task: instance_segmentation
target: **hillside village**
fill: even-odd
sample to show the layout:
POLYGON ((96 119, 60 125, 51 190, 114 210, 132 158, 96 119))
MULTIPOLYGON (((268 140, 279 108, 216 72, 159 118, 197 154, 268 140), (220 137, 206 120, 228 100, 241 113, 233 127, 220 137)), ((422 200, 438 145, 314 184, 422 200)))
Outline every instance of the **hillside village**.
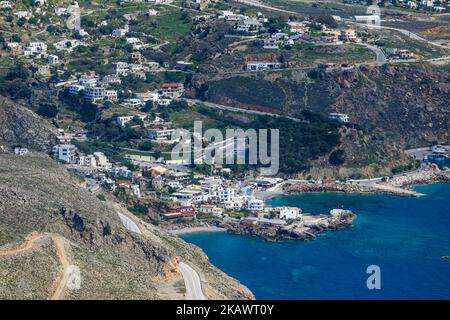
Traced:
MULTIPOLYGON (((203 218, 238 219, 244 217, 267 219, 284 224, 303 224, 301 209, 288 207, 268 208, 257 194, 277 187, 285 179, 260 176, 256 167, 245 176, 229 167, 215 166, 192 167, 170 159, 168 151, 176 141, 171 138, 178 127, 171 116, 172 111, 184 112, 199 105, 189 79, 195 74, 209 75, 258 73, 265 74, 281 70, 303 70, 330 73, 351 70, 362 65, 380 66, 387 63, 407 63, 431 57, 410 47, 382 47, 379 30, 366 29, 364 25, 378 18, 371 15, 357 16, 347 19, 334 15, 302 17, 292 15, 283 20, 263 10, 241 9, 236 5, 206 0, 184 1, 157 0, 151 1, 121 1, 112 15, 84 21, 75 29, 69 30, 63 25, 68 16, 67 8, 54 5, 54 1, 36 0, 30 6, 30 1, 0 1, 2 21, 25 28, 27 34, 2 32, 2 59, 14 58, 22 63, 14 72, 31 72, 33 79, 49 86, 54 100, 71 107, 56 129, 58 143, 52 146, 51 156, 66 165, 68 170, 86 179, 86 187, 100 198, 107 194, 126 205, 131 212, 155 223, 203 218), (200 46, 217 31, 220 36, 216 46, 224 46, 224 50, 210 53, 206 48, 187 51, 172 28, 172 14, 180 15, 177 23, 179 29, 187 28, 188 40, 200 46), (297 55, 296 50, 329 50, 342 50, 341 55, 319 63, 297 55), (108 134, 105 144, 112 144, 114 150, 120 149, 120 158, 108 156, 103 147, 97 149, 95 144, 108 134), (95 114, 86 126, 73 119, 73 110, 80 107, 84 116, 90 110, 95 114), (126 142, 132 139, 140 141, 137 148, 131 148, 126 142), (124 141, 115 141, 116 132, 124 133, 124 141), (85 64, 91 55, 98 59, 92 64, 85 64), (158 25, 166 28, 164 32, 158 32, 158 25), (40 37, 40 33, 46 31, 50 36, 40 37), (105 132, 112 128, 117 131, 112 133, 105 132)), ((419 10, 430 9, 440 12, 448 12, 448 2, 412 1, 398 1, 395 5, 419 10)), ((334 129, 352 122, 352 114, 333 112, 325 115, 325 121, 330 121, 334 129)), ((340 181, 325 177, 304 182, 315 184, 334 184, 340 181)), ((40 112, 51 117, 58 108, 51 105, 40 106, 40 112)), ((69 4, 84 14, 85 8, 74 1, 69 4)), ((26 157, 27 150, 20 147, 15 153, 26 157)), ((86 11, 103 9, 89 7, 86 11)))

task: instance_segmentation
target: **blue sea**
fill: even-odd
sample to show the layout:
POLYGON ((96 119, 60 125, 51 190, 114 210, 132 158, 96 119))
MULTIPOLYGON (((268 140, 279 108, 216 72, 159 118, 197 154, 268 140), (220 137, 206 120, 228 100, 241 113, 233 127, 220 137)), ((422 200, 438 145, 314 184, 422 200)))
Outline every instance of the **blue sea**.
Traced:
POLYGON ((274 206, 284 205, 301 207, 304 212, 319 213, 326 213, 333 208, 344 208, 353 210, 358 216, 352 228, 343 230, 326 232, 313 241, 285 241, 277 243, 271 243, 255 237, 222 233, 184 234, 183 239, 199 246, 206 252, 212 263, 247 286, 255 295, 256 299, 450 299, 450 260, 443 260, 442 256, 450 256, 450 184, 441 183, 428 186, 415 187, 417 191, 428 194, 424 198, 415 198, 379 195, 354 195, 326 193, 283 196, 272 199, 268 202, 274 206), (366 272, 369 265, 378 265, 381 271, 381 289, 369 290, 365 282, 369 276, 366 272))

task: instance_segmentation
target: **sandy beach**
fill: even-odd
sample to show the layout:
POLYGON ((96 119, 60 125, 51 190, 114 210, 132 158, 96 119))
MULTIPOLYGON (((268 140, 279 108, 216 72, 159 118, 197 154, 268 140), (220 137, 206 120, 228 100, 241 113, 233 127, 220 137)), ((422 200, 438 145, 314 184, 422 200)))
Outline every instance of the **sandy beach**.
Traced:
POLYGON ((200 226, 198 227, 186 227, 178 229, 166 230, 169 232, 176 235, 180 235, 194 233, 199 233, 220 232, 227 232, 227 229, 214 226, 200 226))

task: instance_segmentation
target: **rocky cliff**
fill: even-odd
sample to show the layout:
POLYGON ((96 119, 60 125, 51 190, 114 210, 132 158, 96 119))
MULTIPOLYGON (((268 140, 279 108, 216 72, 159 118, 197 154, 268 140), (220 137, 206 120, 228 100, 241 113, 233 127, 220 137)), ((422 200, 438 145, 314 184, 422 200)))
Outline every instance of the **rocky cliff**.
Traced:
POLYGON ((345 150, 345 156, 340 164, 330 165, 329 154, 312 161, 308 172, 303 172, 303 176, 324 177, 371 177, 390 174, 393 167, 413 165, 403 149, 440 143, 445 144, 450 143, 450 74, 425 65, 404 64, 379 67, 359 66, 352 69, 330 71, 320 68, 307 72, 303 70, 295 70, 265 73, 214 76, 210 79, 201 75, 193 76, 192 85, 198 97, 211 101, 241 108, 248 108, 298 116, 304 109, 325 115, 335 111, 348 114, 351 124, 340 129, 341 141, 338 149, 345 150))
POLYGON ((32 150, 45 152, 49 151, 50 146, 55 142, 56 137, 48 123, 30 110, 23 106, 4 97, 0 96, 0 149, 2 145, 4 150, 12 150, 9 148, 16 146, 26 147, 32 150))

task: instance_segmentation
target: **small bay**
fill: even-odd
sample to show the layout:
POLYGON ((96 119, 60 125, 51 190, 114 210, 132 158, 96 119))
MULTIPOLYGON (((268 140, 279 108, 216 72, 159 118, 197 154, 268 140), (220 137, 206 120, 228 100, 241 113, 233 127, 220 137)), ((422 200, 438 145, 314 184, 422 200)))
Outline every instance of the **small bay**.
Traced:
POLYGON ((417 191, 427 194, 427 197, 415 198, 380 195, 341 194, 331 193, 280 196, 267 201, 271 206, 297 206, 309 213, 328 213, 331 208, 343 208, 353 210, 358 216, 353 227, 345 230, 327 232, 312 241, 287 241, 272 243, 254 237, 217 233, 185 234, 182 238, 201 247, 217 267, 249 287, 258 299, 450 299, 450 260, 444 260, 442 256, 450 256, 450 184, 440 183, 432 185, 415 187, 417 191), (366 281, 368 277, 366 270, 369 265, 378 265, 381 269, 381 290, 367 290, 366 281))

